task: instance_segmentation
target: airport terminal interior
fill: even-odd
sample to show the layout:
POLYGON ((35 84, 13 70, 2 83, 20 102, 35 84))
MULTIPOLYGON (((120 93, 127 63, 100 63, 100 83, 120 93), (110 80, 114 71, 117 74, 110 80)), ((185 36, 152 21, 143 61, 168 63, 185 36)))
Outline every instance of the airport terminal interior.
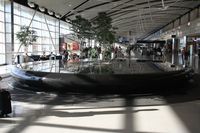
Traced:
POLYGON ((50 133, 172 133, 200 133, 200 0, 0 0, 0 133, 41 133, 45 132, 50 133))

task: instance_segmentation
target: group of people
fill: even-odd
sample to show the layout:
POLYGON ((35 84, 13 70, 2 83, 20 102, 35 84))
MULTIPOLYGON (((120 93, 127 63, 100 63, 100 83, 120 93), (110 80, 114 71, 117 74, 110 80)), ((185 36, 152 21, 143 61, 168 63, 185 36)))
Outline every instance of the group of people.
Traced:
POLYGON ((100 45, 99 47, 95 46, 94 48, 90 47, 87 47, 83 48, 82 52, 81 50, 82 54, 82 58, 91 58, 89 57, 94 58, 98 58, 102 51, 100 45))

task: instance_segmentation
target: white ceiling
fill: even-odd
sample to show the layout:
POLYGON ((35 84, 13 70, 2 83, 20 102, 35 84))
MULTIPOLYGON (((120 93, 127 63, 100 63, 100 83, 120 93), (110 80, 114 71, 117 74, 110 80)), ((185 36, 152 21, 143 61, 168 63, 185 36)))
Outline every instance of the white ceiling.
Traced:
POLYGON ((130 31, 132 31, 133 35, 137 37, 137 38, 141 38, 155 30, 160 28, 175 19, 189 11, 193 8, 200 4, 200 0, 27 0, 33 2, 40 6, 48 9, 60 14, 65 18, 73 19, 77 15, 81 15, 88 19, 92 19, 96 17, 98 13, 103 11, 108 13, 112 17, 113 21, 113 26, 118 27, 117 34, 126 34, 130 31))

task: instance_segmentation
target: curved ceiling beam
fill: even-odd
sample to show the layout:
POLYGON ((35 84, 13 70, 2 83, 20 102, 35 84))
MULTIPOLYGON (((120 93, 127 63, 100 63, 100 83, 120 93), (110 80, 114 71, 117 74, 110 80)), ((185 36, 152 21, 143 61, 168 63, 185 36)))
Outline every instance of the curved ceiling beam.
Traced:
MULTIPOLYGON (((77 6, 72 9, 75 10, 85 4, 89 1, 91 0, 86 0, 77 6)), ((63 15, 61 19, 62 19, 66 16, 72 12, 73 11, 69 11, 69 12, 64 15, 63 15)))
MULTIPOLYGON (((81 13, 88 10, 101 6, 112 3, 112 2, 116 2, 121 1, 123 0, 111 0, 113 1, 105 2, 104 2, 100 4, 94 5, 90 7, 88 7, 82 10, 78 11, 77 12, 77 13, 81 13)), ((76 14, 74 13, 70 14, 69 14, 65 17, 69 17, 76 14)))
POLYGON ((150 36, 150 35, 155 33, 162 29, 171 23, 179 18, 180 18, 188 13, 194 9, 196 9, 200 7, 200 4, 197 5, 197 6, 187 12, 176 18, 171 21, 165 25, 157 29, 155 29, 152 31, 148 33, 144 36, 141 38, 144 39, 150 36))
MULTIPOLYGON (((100 4, 94 5, 90 7, 88 7, 82 10, 78 11, 77 12, 77 13, 81 13, 88 10, 101 6, 115 2, 121 1, 123 0, 111 0, 113 1, 105 2, 100 4)), ((142 4, 147 4, 147 2, 143 2, 141 3, 136 4, 132 5, 131 4, 131 8, 133 6, 144 5, 142 4)), ((65 16, 68 17, 75 15, 75 13, 72 13, 67 15, 65 16)), ((125 2, 124 4, 120 4, 122 5, 126 4, 125 3, 129 3, 133 1, 134 0, 129 0, 131 1, 125 2)), ((107 12, 114 9, 115 8, 120 6, 118 5, 119 6, 114 7, 107 11, 105 12, 107 12)), ((153 2, 160 2, 160 0, 152 0, 154 1, 150 1, 153 2)), ((129 8, 130 6, 126 6, 128 7, 122 7, 125 8, 129 8)))
MULTIPOLYGON (((156 12, 152 12, 151 14, 149 13, 142 14, 142 18, 144 16, 148 16, 159 15, 159 14, 163 15, 167 15, 180 16, 181 14, 166 12, 157 12, 156 14, 152 14, 154 13, 156 12)), ((114 22, 122 21, 128 19, 133 18, 139 17, 141 15, 135 15, 128 17, 125 18, 127 19, 122 18, 123 19, 117 19, 120 17, 126 15, 125 13, 119 16, 115 16, 117 17, 111 19, 113 19, 113 23, 114 22)))
MULTIPOLYGON (((109 16, 113 17, 112 16, 118 15, 122 13, 127 14, 134 12, 132 11, 136 11, 139 9, 129 9, 131 10, 127 9, 126 10, 122 10, 114 11, 109 13, 108 12, 109 16)), ((176 12, 177 9, 180 10, 191 10, 191 8, 183 6, 169 6, 171 7, 164 11, 168 11, 170 9, 171 10, 175 10, 176 12), (173 7, 173 9, 170 8, 173 7), (175 7, 176 9, 174 9, 175 7)), ((155 9, 155 8, 156 7, 152 7, 151 8, 148 6, 146 7, 142 7, 150 10, 153 9, 155 9)), ((167 4, 172 3, 174 3, 174 1, 172 2, 170 1, 169 3, 169 0, 167 4)), ((152 6, 154 6, 159 5, 157 3, 157 1, 155 5, 152 6)), ((180 1, 182 2, 178 4, 180 4, 184 2, 185 1, 180 1)), ((190 2, 192 1, 188 1, 186 2, 190 2)), ((159 11, 159 9, 157 6, 156 8, 158 8, 159 11)), ((160 7, 160 11, 161 9, 160 7)), ((119 15, 118 17, 120 17, 119 15)))
MULTIPOLYGON (((108 10, 107 12, 108 12, 110 13, 107 14, 110 14, 118 12, 124 10, 129 10, 127 9, 132 8, 143 5, 147 5, 146 6, 141 8, 149 8, 149 6, 148 2, 140 2, 142 3, 138 3, 126 6, 119 9, 117 9, 112 12, 110 12, 109 11, 111 10, 108 10)), ((155 0, 151 1, 151 4, 154 4, 158 5, 158 3, 160 3, 159 6, 161 3, 160 2, 162 1, 159 0, 155 0)), ((112 8, 111 11, 113 10, 115 8, 112 8)), ((172 3, 173 3, 173 2, 172 1, 172 3)), ((151 5, 151 6, 152 6, 153 5, 151 5)), ((138 9, 138 8, 137 7, 137 9, 138 9)))
MULTIPOLYGON (((118 15, 119 15, 123 13, 127 14, 135 12, 140 10, 139 8, 139 10, 137 9, 132 9, 130 10, 125 10, 118 12, 117 12, 114 14, 110 14, 108 15, 112 17, 118 15)), ((158 11, 172 11, 183 10, 187 10, 189 9, 182 8, 178 8, 174 9, 174 7, 172 10, 172 8, 165 10, 164 10, 157 8, 158 11)), ((141 9, 141 10, 150 10, 148 11, 152 10, 155 10, 155 8, 145 8, 141 9)))
MULTIPOLYGON (((168 8, 179 8, 184 9, 191 10, 192 8, 184 6, 171 6, 168 8)), ((154 7, 152 8, 160 8, 156 6, 154 7)))
MULTIPOLYGON (((138 17, 141 16, 141 17, 146 16, 153 16, 148 13, 144 13, 146 14, 140 14, 134 15, 127 17, 123 17, 125 18, 118 19, 120 17, 117 17, 117 19, 114 19, 113 18, 113 22, 116 22, 125 20, 138 17)), ((178 16, 182 15, 181 14, 177 14, 166 12, 167 13, 163 12, 159 12, 155 11, 156 12, 152 12, 152 13, 164 15, 162 14, 168 14, 178 16)))
MULTIPOLYGON (((118 29, 129 26, 134 26, 139 24, 136 22, 140 22, 142 20, 136 20, 128 23, 120 24, 120 28, 118 29), (135 22, 137 23, 134 23, 135 22)), ((168 20, 170 19, 167 19, 162 21, 158 19, 157 18, 156 24, 164 23, 168 22, 166 21, 168 20)), ((150 25, 154 24, 151 22, 144 22, 143 25, 149 24, 150 25)), ((156 25, 154 26, 158 27, 156 25)))

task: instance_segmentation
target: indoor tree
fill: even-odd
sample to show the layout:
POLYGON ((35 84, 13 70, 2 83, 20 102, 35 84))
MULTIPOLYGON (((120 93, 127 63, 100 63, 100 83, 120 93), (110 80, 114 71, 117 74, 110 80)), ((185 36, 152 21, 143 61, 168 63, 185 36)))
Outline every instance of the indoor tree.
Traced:
POLYGON ((93 38, 94 34, 93 35, 92 25, 90 21, 86 19, 79 15, 75 17, 75 19, 71 21, 72 23, 72 28, 78 38, 81 42, 82 45, 83 41, 83 40, 88 39, 89 39, 89 40, 93 38))
MULTIPOLYGON (((31 29, 27 26, 22 26, 20 29, 20 31, 16 33, 16 36, 20 43, 20 45, 17 52, 19 52, 19 51, 23 45, 25 47, 23 48, 28 48, 29 45, 32 45, 33 42, 37 42, 36 41, 38 37, 36 31, 32 30, 29 30, 31 29)), ((28 51, 23 51, 26 52, 28 51)))
POLYGON ((115 31, 114 33, 115 28, 112 25, 112 18, 105 13, 107 12, 100 12, 96 18, 94 19, 92 23, 93 23, 93 27, 95 34, 96 39, 95 37, 95 39, 101 44, 99 45, 103 45, 103 47, 111 47, 111 44, 115 42, 115 31))
POLYGON ((99 42, 101 46, 103 46, 105 50, 104 53, 104 57, 105 59, 109 59, 111 58, 112 46, 112 45, 115 41, 115 31, 113 30, 117 29, 113 27, 112 24, 112 18, 105 13, 107 12, 102 12, 98 13, 98 16, 94 19, 92 23, 93 23, 93 27, 96 39, 95 37, 95 39, 99 42))
MULTIPOLYGON (((28 51, 28 47, 30 44, 31 46, 34 41, 35 43, 38 37, 36 31, 32 30, 31 31, 29 26, 22 26, 20 29, 20 31, 16 33, 16 37, 19 41, 20 45, 17 51, 18 54, 19 52, 19 51, 23 45, 25 54, 27 54, 28 51)), ((16 59, 17 55, 14 57, 14 61, 16 59)))

